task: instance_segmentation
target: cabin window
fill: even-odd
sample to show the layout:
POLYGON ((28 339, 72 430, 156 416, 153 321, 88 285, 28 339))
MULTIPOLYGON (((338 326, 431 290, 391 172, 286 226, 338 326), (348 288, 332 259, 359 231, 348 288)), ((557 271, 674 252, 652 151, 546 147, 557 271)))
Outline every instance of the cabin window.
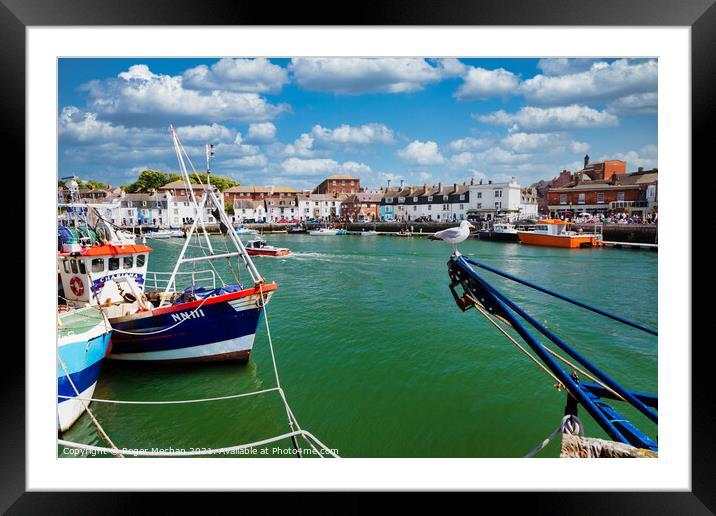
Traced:
POLYGON ((70 271, 68 261, 69 260, 63 260, 63 266, 65 273, 68 273, 69 275, 70 271))
POLYGON ((70 260, 71 269, 73 274, 77 274, 78 273, 78 269, 77 265, 76 260, 72 259, 73 260, 70 260))
POLYGON ((105 269, 104 258, 96 258, 92 260, 92 272, 103 272, 105 269))
POLYGON ((142 254, 136 256, 136 266, 138 267, 142 267, 145 263, 146 255, 142 254))
POLYGON ((84 275, 86 272, 85 262, 82 260, 78 260, 78 263, 79 273, 84 275))
POLYGON ((109 271, 114 271, 118 269, 119 269, 119 257, 110 257, 108 261, 108 265, 109 271))
POLYGON ((131 269, 133 266, 133 256, 129 255, 131 256, 127 256, 123 257, 123 268, 126 269, 131 269))

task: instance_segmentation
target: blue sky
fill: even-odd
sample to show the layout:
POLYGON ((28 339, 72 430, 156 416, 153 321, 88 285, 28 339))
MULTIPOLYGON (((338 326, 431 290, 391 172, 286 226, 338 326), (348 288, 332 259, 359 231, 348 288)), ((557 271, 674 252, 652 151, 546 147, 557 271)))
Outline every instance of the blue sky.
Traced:
POLYGON ((409 184, 461 183, 471 178, 501 180, 515 175, 523 186, 557 175, 562 169, 578 170, 586 153, 592 160, 625 159, 629 171, 657 166, 657 61, 640 59, 426 59, 414 58, 176 59, 124 58, 120 59, 60 59, 58 84, 59 176, 73 175, 118 185, 131 183, 144 168, 175 172, 177 165, 167 128, 172 122, 198 168, 202 168, 204 143, 217 145, 213 171, 247 184, 278 184, 310 189, 330 174, 345 173, 360 177, 364 186, 396 185, 402 179, 409 184))

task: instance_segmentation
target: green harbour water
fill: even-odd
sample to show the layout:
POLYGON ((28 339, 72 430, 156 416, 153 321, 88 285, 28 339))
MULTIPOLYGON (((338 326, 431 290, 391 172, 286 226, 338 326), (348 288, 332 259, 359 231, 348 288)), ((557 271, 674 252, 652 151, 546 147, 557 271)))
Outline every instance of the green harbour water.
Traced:
MULTIPOLYGON (((300 424, 343 457, 523 457, 559 425, 567 395, 554 389, 554 382, 474 310, 460 312, 448 288, 447 263, 451 246, 421 238, 290 235, 264 235, 270 244, 291 248, 293 256, 253 258, 262 276, 280 286, 267 308, 282 387, 300 424)), ((658 253, 617 249, 555 249, 469 239, 459 246, 462 253, 497 268, 656 329, 658 253)), ((153 406, 92 404, 93 411, 119 448, 213 448, 242 444, 289 432, 280 396, 274 392, 255 397, 197 404, 153 406)), ((482 271, 481 273, 541 321, 628 389, 657 393, 657 338, 482 271)), ((213 397, 275 387, 265 324, 261 318, 250 362, 171 365, 105 362, 94 397, 131 400, 168 400, 213 397)), ((150 270, 170 271, 184 240, 151 240, 150 270)), ((105 446, 86 413, 62 438, 72 441, 105 446)), ((621 412, 653 437, 657 436, 656 426, 630 409, 621 412)), ((583 409, 579 411, 588 436, 607 437, 583 409)), ((266 455, 290 457, 289 441, 266 447, 266 455)), ((558 438, 538 456, 559 456, 558 438)), ((231 275, 223 262, 215 262, 227 281, 231 275)), ((223 238, 213 235, 212 241, 223 250, 223 238)))

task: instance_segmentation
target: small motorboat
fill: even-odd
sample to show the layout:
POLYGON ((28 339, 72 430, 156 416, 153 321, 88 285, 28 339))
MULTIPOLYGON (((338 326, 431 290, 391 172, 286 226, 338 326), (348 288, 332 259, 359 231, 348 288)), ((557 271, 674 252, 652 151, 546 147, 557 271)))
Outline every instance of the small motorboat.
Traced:
POLYGON ((248 241, 245 246, 246 250, 249 255, 272 256, 284 256, 289 255, 291 251, 286 248, 281 248, 269 245, 268 245, 266 241, 262 239, 248 241))
POLYGON ((378 232, 374 230, 369 230, 367 231, 361 231, 360 236, 377 236, 378 234, 378 232))
POLYGON ((549 247, 576 248, 584 248, 601 247, 603 244, 602 235, 597 233, 586 233, 578 231, 571 231, 567 229, 574 223, 564 221, 557 219, 544 219, 538 221, 533 231, 517 231, 517 233, 520 243, 525 244, 549 247))
POLYGON ((348 233, 347 229, 339 228, 337 229, 336 230, 336 234, 339 235, 347 235, 348 233))
POLYGON ((302 225, 298 224, 293 226, 292 226, 287 229, 287 233, 306 233, 306 230, 302 225))
POLYGON ((338 230, 334 229, 324 228, 318 228, 320 229, 313 230, 308 233, 312 236, 334 236, 338 234, 338 230))
POLYGON ((179 230, 160 230, 151 232, 145 234, 146 238, 155 239, 164 239, 178 237, 183 237, 184 235, 183 231, 179 230))
POLYGON ((400 237, 410 237, 411 235, 411 233, 404 230, 400 230, 400 231, 395 233, 395 236, 400 237))
POLYGON ((253 229, 246 228, 242 226, 241 227, 235 228, 235 233, 238 235, 253 235, 257 234, 257 231, 253 229))

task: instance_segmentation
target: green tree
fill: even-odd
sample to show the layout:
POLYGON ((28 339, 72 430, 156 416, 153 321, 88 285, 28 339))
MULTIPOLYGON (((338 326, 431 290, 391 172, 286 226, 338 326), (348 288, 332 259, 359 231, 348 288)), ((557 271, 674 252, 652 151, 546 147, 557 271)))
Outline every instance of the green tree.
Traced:
POLYGON ((135 182, 125 187, 125 190, 129 193, 142 192, 147 192, 151 190, 155 190, 173 181, 181 179, 181 175, 174 173, 168 173, 152 170, 143 170, 135 182))

